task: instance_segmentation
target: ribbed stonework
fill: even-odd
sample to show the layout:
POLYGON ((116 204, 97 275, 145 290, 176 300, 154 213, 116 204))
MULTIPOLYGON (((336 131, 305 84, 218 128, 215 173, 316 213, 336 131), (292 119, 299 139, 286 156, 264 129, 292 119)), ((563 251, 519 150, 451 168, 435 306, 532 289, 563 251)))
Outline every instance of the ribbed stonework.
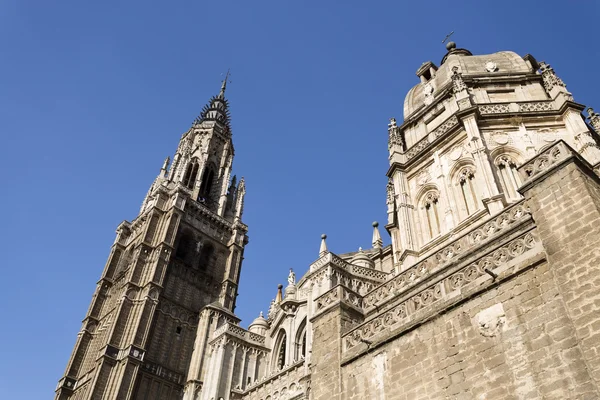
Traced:
POLYGON ((246 183, 230 177, 234 152, 231 137, 228 106, 223 87, 220 94, 212 98, 192 127, 183 135, 170 167, 167 159, 144 200, 139 215, 131 222, 125 221, 118 226, 116 239, 84 320, 64 376, 57 387, 55 399, 181 399, 185 389, 199 392, 206 372, 204 353, 193 358, 194 347, 202 348, 217 327, 225 323, 240 321, 233 315, 244 247, 247 242, 247 227, 241 220, 246 183))

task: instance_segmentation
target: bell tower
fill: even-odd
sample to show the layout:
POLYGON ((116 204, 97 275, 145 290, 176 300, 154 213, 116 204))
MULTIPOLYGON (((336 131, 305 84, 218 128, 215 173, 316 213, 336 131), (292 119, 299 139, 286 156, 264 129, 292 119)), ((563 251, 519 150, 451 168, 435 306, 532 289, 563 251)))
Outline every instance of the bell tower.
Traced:
POLYGON ((181 399, 186 385, 189 370, 199 371, 192 383, 201 389, 203 374, 203 356, 196 355, 191 366, 194 348, 202 345, 219 325, 226 322, 239 323, 234 311, 244 248, 248 241, 247 226, 241 221, 245 191, 245 183, 243 177, 239 182, 231 175, 234 152, 231 135, 229 106, 225 96, 227 76, 218 95, 212 97, 187 132, 182 135, 172 163, 167 157, 143 201, 139 215, 132 222, 124 221, 117 227, 117 236, 85 317, 64 376, 59 381, 55 399, 181 399))

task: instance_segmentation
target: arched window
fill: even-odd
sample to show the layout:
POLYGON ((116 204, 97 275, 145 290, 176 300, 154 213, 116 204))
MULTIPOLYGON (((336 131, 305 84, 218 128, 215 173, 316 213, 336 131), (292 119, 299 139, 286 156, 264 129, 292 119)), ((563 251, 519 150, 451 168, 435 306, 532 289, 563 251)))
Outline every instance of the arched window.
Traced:
POLYGON ((214 253, 214 249, 213 245, 209 243, 205 243, 202 247, 200 251, 200 254, 198 258, 198 268, 202 270, 206 270, 209 265, 210 265, 211 259, 214 253))
POLYGON ((299 360, 306 357, 306 345, 307 335, 306 326, 307 322, 306 317, 299 326, 296 334, 295 347, 295 360, 299 360))
POLYGON ((286 350, 287 340, 285 332, 282 331, 281 336, 279 341, 279 345, 277 353, 276 366, 278 370, 281 370, 286 364, 286 350))
POLYGON ((459 196, 463 206, 466 212, 467 216, 472 214, 476 212, 479 208, 478 199, 476 193, 476 189, 474 172, 471 167, 464 167, 458 174, 458 184, 460 192, 459 196))
POLYGON ((199 164, 197 160, 192 160, 188 165, 185 172, 182 182, 185 186, 191 189, 193 186, 195 182, 197 175, 199 167, 199 164))
POLYGON ((209 167, 204 171, 204 175, 200 187, 199 198, 205 200, 209 198, 212 189, 214 178, 214 172, 213 168, 209 167))
POLYGON ((183 261, 187 261, 190 257, 193 252, 193 244, 194 240, 190 234, 185 231, 180 237, 176 252, 176 257, 183 261))
POLYGON ((424 229, 425 233, 425 239, 428 240, 432 239, 437 236, 441 233, 440 224, 439 195, 438 191, 430 191, 424 196, 422 204, 423 215, 426 222, 424 229))
POLYGON ((521 197, 517 190, 521 183, 519 175, 517 171, 517 164, 511 156, 504 154, 496 158, 495 163, 498 169, 498 174, 500 178, 501 184, 508 200, 515 200, 521 197))

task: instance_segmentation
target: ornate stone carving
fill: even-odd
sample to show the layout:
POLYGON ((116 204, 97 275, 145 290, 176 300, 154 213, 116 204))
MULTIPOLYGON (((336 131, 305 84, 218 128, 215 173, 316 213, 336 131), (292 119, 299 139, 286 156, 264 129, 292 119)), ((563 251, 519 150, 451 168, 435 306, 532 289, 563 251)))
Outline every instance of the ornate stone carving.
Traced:
POLYGON ((388 143, 388 150, 391 150, 395 146, 403 147, 403 141, 400 127, 398 127, 395 118, 391 118, 388 127, 389 138, 388 143))
POLYGON ((474 321, 481 335, 487 337, 493 337, 499 334, 506 326, 506 316, 501 303, 498 303, 480 312, 475 316, 474 321))
POLYGON ((554 109, 553 102, 551 101, 548 101, 544 102, 536 102, 518 103, 520 112, 533 112, 546 111, 550 111, 554 109))
POLYGON ((549 93, 556 86, 562 87, 566 88, 566 86, 562 80, 558 77, 552 67, 548 64, 544 62, 540 62, 539 65, 542 76, 544 86, 545 90, 549 93))
POLYGON ((428 183, 431 179, 431 176, 428 170, 426 169, 425 169, 421 171, 417 177, 416 181, 419 186, 423 186, 428 183))
POLYGON ((424 104, 429 105, 433 102, 434 98, 433 94, 434 90, 433 86, 429 83, 426 83, 423 88, 424 98, 424 104))
POLYGON ((391 179, 388 179, 388 182, 386 188, 387 195, 386 199, 386 203, 389 205, 394 204, 395 195, 394 191, 395 192, 393 183, 391 179))
POLYGON ((462 144, 454 147, 449 153, 449 155, 448 155, 451 160, 454 161, 458 160, 463 155, 464 149, 462 145, 462 144))
POLYGON ((489 72, 493 72, 497 71, 498 68, 496 63, 492 61, 487 61, 485 65, 485 69, 489 72))
POLYGON ((451 78, 453 83, 453 93, 456 94, 467 90, 467 87, 462 78, 462 74, 458 72, 459 68, 455 65, 452 69, 452 74, 451 78))
POLYGON ((589 107, 587 110, 588 114, 588 119, 590 124, 594 129, 597 133, 600 133, 600 114, 596 113, 593 109, 593 108, 589 107))
POLYGON ((363 300, 365 308, 370 308, 378 304, 389 300, 401 292, 411 287, 433 273, 438 271, 446 265, 485 240, 497 235, 501 232, 528 218, 530 214, 528 206, 524 200, 508 208, 503 212, 489 221, 485 222, 466 235, 459 238, 422 261, 404 271, 365 295, 363 300))
MULTIPOLYGON (((445 279, 435 283, 423 290, 355 328, 343 336, 343 344, 346 351, 362 343, 368 342, 372 338, 380 334, 388 333, 392 327, 409 320, 414 323, 415 318, 426 318, 434 309, 439 300, 445 298, 446 293, 457 290, 472 284, 481 285, 474 282, 481 276, 488 275, 488 271, 504 265, 510 261, 536 246, 537 240, 532 232, 528 232, 497 249, 491 253, 455 272, 445 279)), ((488 317, 484 322, 486 333, 501 326, 499 317, 493 328, 492 322, 488 317)), ((492 315, 498 316, 498 312, 492 315)), ((378 290, 386 287, 382 286, 378 290)), ((399 292, 394 292, 395 296, 399 292)))
POLYGON ((524 164, 519 168, 519 172, 521 175, 523 183, 531 180, 536 176, 551 168, 555 164, 571 156, 572 154, 565 143, 561 141, 559 141, 551 147, 546 150, 524 164))

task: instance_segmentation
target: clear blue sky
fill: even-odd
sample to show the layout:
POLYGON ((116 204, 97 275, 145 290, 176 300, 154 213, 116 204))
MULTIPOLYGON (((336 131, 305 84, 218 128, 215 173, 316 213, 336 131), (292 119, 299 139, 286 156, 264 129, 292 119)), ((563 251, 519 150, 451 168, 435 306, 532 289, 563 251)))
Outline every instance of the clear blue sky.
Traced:
POLYGON ((370 246, 372 220, 385 223, 385 191, 387 163, 387 121, 393 116, 401 120, 404 95, 418 80, 414 73, 425 60, 438 63, 446 51, 440 41, 453 29, 455 42, 479 55, 509 49, 550 63, 580 103, 600 108, 598 2, 450 1, 246 1, 32 1, 6 0, 0 1, 0 130, 4 171, 0 202, 4 214, 0 228, 2 262, 0 266, 0 342, 4 346, 0 363, 0 399, 51 399, 56 382, 63 372, 120 221, 134 219, 144 196, 167 154, 172 156, 179 139, 210 96, 218 92, 222 73, 231 67, 232 83, 228 88, 236 153, 235 174, 246 177, 248 189, 244 220, 250 227, 250 243, 245 254, 237 312, 246 326, 268 304, 291 266, 301 276, 318 254, 320 233, 327 233, 330 250, 340 253, 370 246))

